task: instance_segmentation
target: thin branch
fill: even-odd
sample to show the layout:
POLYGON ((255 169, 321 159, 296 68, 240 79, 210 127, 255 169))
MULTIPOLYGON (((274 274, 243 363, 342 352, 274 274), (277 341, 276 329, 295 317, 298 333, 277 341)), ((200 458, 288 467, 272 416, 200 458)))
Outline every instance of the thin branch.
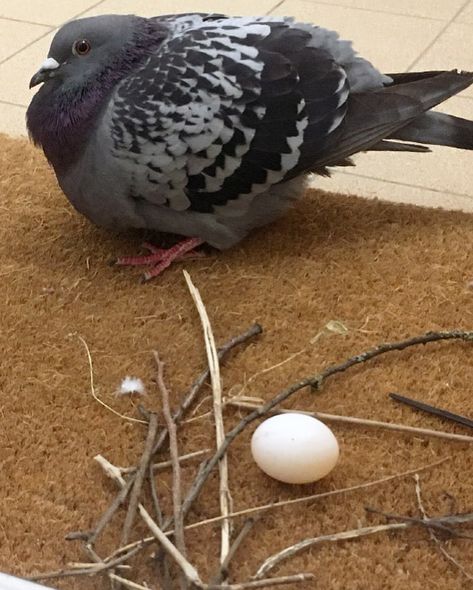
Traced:
POLYGON ((131 491, 128 509, 123 527, 122 536, 122 544, 127 544, 135 517, 143 484, 148 466, 151 460, 151 456, 153 447, 156 437, 158 423, 156 414, 150 412, 148 432, 144 448, 134 480, 133 487, 131 491))
MULTIPOLYGON (((288 413, 299 413, 311 416, 323 420, 341 423, 347 423, 370 427, 379 428, 407 433, 419 436, 425 436, 435 438, 440 438, 460 442, 464 442, 473 443, 473 436, 456 434, 430 429, 413 427, 406 425, 379 421, 348 416, 328 414, 321 412, 314 412, 291 409, 278 408, 269 412, 269 414, 288 413)), ((226 404, 234 407, 252 409, 260 408, 261 404, 245 401, 239 401, 238 398, 233 398, 226 401, 226 404)))
POLYGON ((234 584, 210 585, 205 586, 205 590, 251 590, 260 588, 271 587, 314 580, 315 578, 314 574, 308 573, 301 573, 299 574, 269 578, 234 584))
POLYGON ((232 543, 226 556, 224 561, 221 564, 217 574, 210 583, 210 586, 220 584, 228 578, 230 564, 239 548, 248 535, 259 518, 257 517, 251 517, 246 519, 238 534, 232 543))
MULTIPOLYGON (((198 395, 201 389, 208 379, 210 375, 210 369, 206 368, 197 378, 191 386, 189 390, 182 400, 178 409, 174 413, 172 418, 177 425, 182 419, 194 402, 198 395)), ((246 342, 252 338, 262 333, 263 329, 259 324, 255 323, 243 333, 230 339, 223 346, 218 349, 218 357, 220 361, 235 347, 246 342)), ((168 437, 167 430, 162 430, 160 435, 153 450, 153 454, 157 453, 161 448, 168 437)))
POLYGON ((355 539, 370 535, 388 531, 399 530, 405 529, 413 525, 411 523, 403 522, 372 526, 349 530, 333 534, 323 535, 317 537, 305 539, 274 554, 269 557, 262 563, 253 577, 256 579, 265 575, 282 562, 294 556, 303 550, 325 542, 335 542, 355 539))
MULTIPOLYGON (((194 402, 198 394, 208 378, 210 373, 207 367, 194 382, 182 401, 179 408, 173 415, 174 422, 178 423, 183 417, 194 402)), ((126 489, 120 490, 99 522, 99 524, 92 533, 92 538, 91 543, 95 542, 98 536, 111 520, 116 511, 126 499, 129 490, 133 484, 134 474, 133 474, 127 484, 126 489)), ((262 333, 263 329, 259 324, 255 323, 249 327, 246 331, 228 340, 218 351, 219 360, 221 360, 235 347, 246 342, 252 338, 262 333)), ((78 336, 84 345, 86 349, 89 361, 91 390, 93 397, 103 404, 101 400, 97 398, 95 393, 92 360, 89 349, 85 340, 78 336)), ((159 451, 167 439, 168 435, 167 429, 162 429, 157 438, 153 451, 153 455, 159 451)), ((129 418, 132 422, 136 419, 129 418)), ((84 533, 84 537, 90 533, 84 533)), ((109 408, 115 413, 114 409, 109 408)), ((148 424, 144 420, 143 423, 148 424)), ((119 414, 122 417, 127 417, 119 414)))
MULTIPOLYGON (((393 480, 398 479, 412 475, 417 472, 422 472, 434 468, 451 459, 451 457, 447 457, 433 463, 403 472, 352 486, 329 491, 293 499, 257 506, 228 514, 228 518, 235 518, 256 513, 260 513, 277 508, 304 502, 312 501, 360 490, 383 484, 393 480)), ((222 520, 221 515, 191 524, 185 526, 185 531, 190 530, 213 524, 222 520)), ((154 540, 153 536, 141 539, 141 540, 118 549, 111 554, 108 559, 112 558, 133 547, 139 543, 148 544, 154 540)), ((172 535, 174 531, 170 530, 165 532, 167 536, 172 535)), ((460 516, 457 516, 455 522, 460 522, 460 516)), ((467 514, 465 522, 469 520, 467 514)))
POLYGON ((341 364, 330 366, 318 375, 308 378, 307 384, 318 390, 323 382, 329 377, 335 374, 343 372, 355 365, 360 364, 373 359, 380 355, 390 352, 403 350, 410 347, 440 341, 457 339, 467 342, 473 342, 473 331, 452 330, 439 332, 430 331, 422 335, 391 343, 387 343, 381 344, 372 349, 351 357, 341 364))
MULTIPOLYGON (((200 588, 203 586, 197 571, 169 540, 163 531, 159 527, 151 517, 142 504, 138 504, 138 512, 153 535, 159 542, 163 548, 174 560, 179 567, 184 573, 189 582, 200 588)), ((125 481, 122 476, 119 469, 108 461, 101 455, 94 456, 94 458, 104 470, 106 474, 114 480, 121 487, 125 486, 125 481)))
POLYGON ((261 564, 253 578, 259 578, 265 575, 271 570, 282 562, 294 556, 303 550, 325 542, 335 542, 355 539, 370 535, 388 531, 393 531, 402 530, 416 526, 425 526, 429 527, 435 525, 436 527, 454 522, 459 522, 460 518, 462 522, 471 521, 473 518, 473 514, 467 515, 457 515, 444 517, 428 518, 423 521, 418 519, 408 520, 398 523, 392 523, 359 528, 331 534, 306 539, 282 550, 269 557, 261 564))
POLYGON ((473 341, 473 332, 454 330, 447 332, 429 332, 423 335, 392 343, 382 344, 372 349, 351 357, 342 363, 329 366, 316 375, 304 378, 284 389, 262 406, 256 409, 239 422, 233 429, 228 432, 223 443, 209 460, 199 476, 194 481, 183 503, 183 515, 185 516, 200 493, 210 474, 224 455, 232 442, 250 424, 268 413, 299 390, 309 386, 319 391, 324 382, 333 375, 343 372, 356 365, 364 363, 388 352, 401 351, 412 346, 442 340, 458 339, 469 342, 473 341))
MULTIPOLYGON (((446 534, 451 537, 455 537, 472 539, 473 536, 466 533, 460 532, 445 524, 445 520, 447 517, 441 517, 443 522, 438 522, 434 519, 429 520, 428 522, 420 518, 394 514, 385 512, 368 506, 366 506, 365 511, 369 513, 380 515, 389 520, 394 520, 400 522, 410 522, 428 529, 433 529, 446 534)), ((466 514, 461 514, 462 522, 468 522, 473 520, 473 516, 470 512, 466 514)), ((459 515, 455 515, 450 517, 452 520, 452 524, 459 524, 459 515)))
POLYGON ((146 421, 126 416, 127 415, 122 414, 111 407, 98 397, 95 390, 94 379, 93 365, 90 350, 87 343, 83 337, 77 334, 76 333, 77 338, 81 341, 85 348, 88 360, 89 368, 90 389, 92 396, 98 403, 104 407, 109 411, 119 417, 123 419, 131 422, 143 424, 147 424, 146 421))
MULTIPOLYGON (((432 528, 429 528, 429 536, 436 544, 441 554, 463 574, 468 580, 473 581, 473 575, 468 572, 462 564, 447 551, 440 540, 437 536, 432 528)), ((415 487, 417 502, 424 523, 428 522, 429 518, 423 504, 420 485, 420 478, 417 472, 414 476, 415 482, 415 487)))
MULTIPOLYGON (((163 377, 164 364, 160 359, 158 354, 155 350, 153 353, 158 372, 156 380, 161 394, 163 412, 169 436, 169 443, 172 466, 172 473, 173 481, 172 490, 175 531, 174 535, 177 549, 185 558, 186 552, 181 505, 182 505, 181 494, 181 477, 179 459, 179 454, 177 438, 176 425, 172 417, 169 399, 169 393, 163 377)), ((185 581, 181 586, 185 587, 185 581)))
POLYGON ((87 541, 87 545, 92 548, 101 532, 102 532, 112 519, 115 513, 125 501, 132 487, 133 481, 129 479, 126 484, 115 497, 112 503, 102 515, 94 529, 88 532, 72 532, 66 535, 66 540, 72 540, 79 539, 87 541))
POLYGON ((111 579, 118 582, 124 586, 132 590, 150 590, 148 586, 144 586, 117 575, 113 573, 110 573, 109 576, 111 579))
POLYGON ((163 516, 158 495, 157 490, 156 482, 153 470, 153 466, 151 464, 148 468, 148 475, 150 491, 152 501, 157 522, 160 527, 162 527, 163 521, 163 516))
POLYGON ((414 408, 436 416, 473 429, 473 420, 465 416, 454 413, 450 411, 439 408, 426 403, 403 396, 396 393, 390 393, 389 396, 394 400, 405 404, 414 408))
POLYGON ((150 530, 155 537, 160 543, 165 550, 174 560, 185 575, 190 584, 193 584, 199 588, 204 586, 199 576, 197 571, 194 567, 177 549, 168 539, 164 533, 157 525, 150 516, 144 507, 140 504, 138 507, 140 514, 150 530))
MULTIPOLYGON (((188 272, 184 270, 184 276, 191 295, 198 311, 202 325, 211 380, 213 399, 213 409, 215 425, 217 450, 222 445, 225 439, 222 404, 222 388, 219 363, 215 340, 208 315, 199 291, 194 285, 188 272)), ((221 514, 224 518, 221 523, 221 539, 220 564, 224 563, 229 552, 231 531, 230 522, 226 517, 230 512, 230 505, 231 501, 228 482, 228 460, 227 455, 223 454, 218 462, 219 476, 219 501, 221 514)))
POLYGON ((102 573, 115 568, 127 561, 141 550, 144 544, 140 543, 121 555, 108 561, 101 561, 95 564, 91 564, 90 566, 81 568, 74 568, 67 570, 60 570, 26 577, 27 580, 35 581, 58 578, 102 573))
MULTIPOLYGON (((121 489, 99 521, 93 532, 85 532, 71 533, 67 538, 77 538, 88 539, 90 546, 95 543, 99 535, 112 519, 115 513, 125 500, 134 482, 134 474, 132 474, 130 479, 127 483, 125 488, 121 489)), ((198 394, 208 378, 210 373, 207 367, 194 382, 182 401, 180 406, 173 416, 173 420, 177 423, 180 421, 194 402, 198 394)), ((222 347, 218 349, 218 357, 220 361, 234 348, 241 344, 262 333, 263 329, 259 324, 255 323, 242 333, 228 340, 222 347)), ((86 350, 89 363, 90 382, 92 395, 96 400, 114 413, 131 421, 137 421, 136 419, 130 418, 120 414, 102 402, 95 393, 93 366, 90 351, 86 341, 81 336, 77 335, 83 344, 86 350)), ((153 451, 153 455, 161 449, 168 436, 167 429, 163 429, 157 439, 153 451)), ((138 420, 140 422, 147 424, 147 422, 138 420)), ((131 469, 136 471, 136 467, 131 469)), ((123 473, 127 473, 124 469, 123 473)))
MULTIPOLYGON (((227 518, 234 518, 256 513, 260 514, 266 511, 285 506, 322 499, 368 488, 389 482, 390 481, 412 475, 417 472, 425 471, 438 466, 451 459, 449 456, 427 465, 418 468, 409 470, 403 472, 378 479, 347 487, 297 498, 272 503, 258 506, 234 512, 229 514, 227 518)), ((185 530, 189 530, 218 522, 223 518, 218 516, 185 526, 185 530)))
MULTIPOLYGON (((179 457, 179 463, 182 463, 196 459, 208 454, 211 450, 207 448, 208 449, 204 449, 186 454, 179 457)), ((150 465, 149 467, 154 472, 166 469, 172 466, 172 460, 166 460, 150 465)), ((137 470, 137 466, 132 466, 128 467, 119 467, 122 474, 134 474, 137 470)))

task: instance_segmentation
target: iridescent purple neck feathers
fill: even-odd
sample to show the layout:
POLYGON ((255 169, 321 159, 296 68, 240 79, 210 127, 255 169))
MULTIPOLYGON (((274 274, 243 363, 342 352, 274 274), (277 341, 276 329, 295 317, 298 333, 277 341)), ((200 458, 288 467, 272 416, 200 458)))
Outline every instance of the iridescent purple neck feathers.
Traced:
POLYGON ((158 22, 136 17, 135 29, 132 41, 124 45, 119 54, 112 57, 96 74, 85 79, 81 85, 65 88, 61 80, 49 80, 35 95, 27 111, 27 125, 30 136, 34 143, 42 148, 48 160, 54 168, 57 175, 65 174, 69 168, 81 155, 90 136, 100 119, 100 115, 107 105, 107 97, 132 68, 143 61, 160 46, 167 35, 167 28, 158 22))

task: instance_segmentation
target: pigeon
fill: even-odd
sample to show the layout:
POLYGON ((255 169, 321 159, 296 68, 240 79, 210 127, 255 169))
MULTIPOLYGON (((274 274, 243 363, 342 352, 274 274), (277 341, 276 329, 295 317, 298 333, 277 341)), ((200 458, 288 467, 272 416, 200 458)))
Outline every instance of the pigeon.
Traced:
POLYGON ((232 247, 254 229, 277 220, 303 194, 310 174, 328 175, 331 167, 353 165, 351 156, 362 151, 429 152, 428 144, 473 150, 473 121, 430 110, 473 83, 473 73, 456 70, 384 74, 354 51, 351 42, 342 40, 336 32, 287 17, 234 17, 217 14, 187 13, 144 18, 134 15, 105 15, 70 21, 56 32, 46 59, 30 81, 30 88, 42 84, 27 110, 27 126, 33 142, 42 148, 56 175, 60 187, 75 208, 95 224, 115 230, 138 228, 180 235, 183 239, 168 250, 146 243, 150 255, 120 258, 118 264, 149 265, 146 280, 159 274, 175 260, 189 257, 203 243, 221 250, 232 247))

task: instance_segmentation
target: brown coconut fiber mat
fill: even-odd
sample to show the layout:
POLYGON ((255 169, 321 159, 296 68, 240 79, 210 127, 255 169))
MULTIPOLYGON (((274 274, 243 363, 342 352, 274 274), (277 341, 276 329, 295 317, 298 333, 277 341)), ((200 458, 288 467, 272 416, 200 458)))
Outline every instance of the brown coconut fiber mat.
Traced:
MULTIPOLYGON (((0 137, 0 275, 1 279, 0 436, 0 571, 26 576, 90 561, 78 541, 65 541, 67 532, 92 529, 117 492, 93 458, 100 453, 117 466, 136 465, 142 453, 147 428, 110 412, 92 398, 85 342, 91 351, 96 395, 122 415, 138 418, 138 400, 113 395, 125 375, 141 377, 148 391, 141 403, 159 413, 160 429, 163 424, 152 350, 158 350, 163 360, 173 409, 207 363, 199 318, 183 277, 184 265, 202 294, 219 345, 257 321, 265 333, 233 351, 222 366, 224 394, 235 393, 246 383, 244 395, 269 399, 288 384, 378 344, 437 330, 473 329, 473 216, 462 213, 418 208, 312 191, 280 222, 255 233, 233 250, 178 264, 147 285, 139 284, 139 270, 110 267, 107 260, 118 254, 137 253, 142 235, 115 235, 91 225, 73 210, 61 193, 41 153, 28 144, 0 137), (346 329, 346 335, 323 328, 339 321, 346 329)), ((444 458, 448 460, 419 474, 426 512, 433 516, 473 510, 473 447, 468 443, 422 437, 363 426, 331 423, 342 450, 336 469, 321 482, 303 486, 288 486, 269 479, 252 462, 249 445, 255 422, 229 447, 229 483, 235 511, 263 504, 352 486, 428 465, 444 458)), ((473 344, 451 340, 394 352, 329 379, 318 394, 305 389, 295 394, 284 406, 473 435, 468 429, 421 414, 391 401, 387 394, 394 391, 473 417, 473 344)), ((342 542, 321 543, 283 563, 267 575, 313 572, 315 580, 288 588, 353 589, 462 589, 472 584, 458 566, 449 562, 423 528, 416 527, 342 542)), ((303 539, 387 522, 382 516, 366 513, 366 505, 396 515, 419 516, 412 474, 362 490, 266 511, 232 560, 231 580, 246 581, 269 555, 303 539)), ((205 581, 216 571, 221 527, 213 523, 186 533, 188 556, 205 581)), ((205 385, 193 416, 204 416, 178 429, 180 454, 214 446, 214 426, 209 404, 210 386, 205 385)), ((187 524, 219 515, 217 471, 209 480, 186 520, 187 524)), ((151 546, 132 559, 133 569, 115 572, 136 582, 157 589, 151 546)), ((438 533, 443 547, 473 576, 473 540, 438 533)), ((106 576, 55 579, 44 582, 56 588, 92 590, 111 587, 106 576)), ((95 545, 102 558, 119 546, 124 513, 121 509, 95 545)), ((171 514, 171 475, 168 469, 156 478, 164 512, 171 514)), ((191 460, 182 469, 184 491, 192 483, 199 462, 191 460)), ((226 430, 236 424, 247 412, 228 407, 225 411, 226 430)), ((150 534, 142 521, 136 517, 130 541, 150 534)), ((146 481, 144 503, 153 512, 146 481)), ((236 532, 245 519, 235 519, 236 532)))

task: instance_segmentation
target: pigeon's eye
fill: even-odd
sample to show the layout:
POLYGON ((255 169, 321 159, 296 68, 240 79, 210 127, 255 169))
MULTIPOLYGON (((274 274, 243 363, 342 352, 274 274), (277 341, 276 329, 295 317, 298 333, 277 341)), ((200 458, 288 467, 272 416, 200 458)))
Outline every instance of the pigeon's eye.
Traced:
POLYGON ((85 39, 80 39, 82 40, 75 41, 73 45, 72 50, 73 54, 79 56, 83 56, 89 53, 91 49, 91 46, 89 41, 85 39))

